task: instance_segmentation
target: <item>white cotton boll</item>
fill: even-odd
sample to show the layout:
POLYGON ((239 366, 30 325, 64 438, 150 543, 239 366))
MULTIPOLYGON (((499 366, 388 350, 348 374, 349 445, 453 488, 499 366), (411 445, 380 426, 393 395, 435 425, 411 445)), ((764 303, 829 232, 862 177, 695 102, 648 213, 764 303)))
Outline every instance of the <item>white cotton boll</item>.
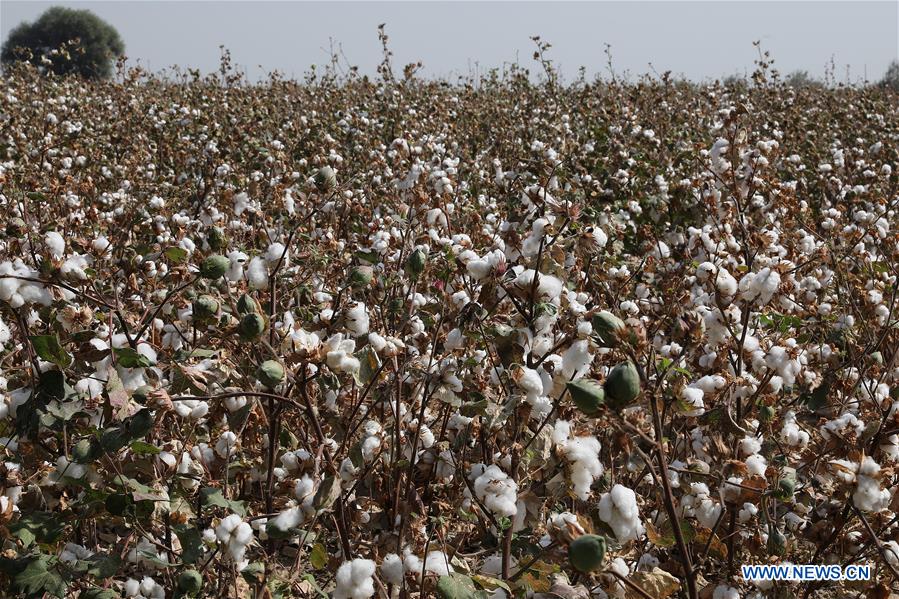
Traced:
POLYGON ((543 383, 539 374, 536 370, 522 366, 515 370, 512 374, 513 380, 526 395, 543 395, 543 383))
POLYGON ((285 246, 279 242, 275 242, 269 245, 265 258, 267 263, 274 268, 280 260, 283 268, 289 266, 289 252, 287 252, 285 246))
POLYGON ((751 503, 746 502, 740 510, 738 514, 738 519, 741 524, 744 524, 753 518, 758 512, 758 507, 751 503))
POLYGON ((751 476, 759 476, 764 478, 765 472, 767 468, 767 462, 764 456, 759 454, 755 454, 748 457, 745 461, 748 471, 751 476))
POLYGON ((761 440, 753 436, 746 436, 739 443, 740 450, 743 455, 750 455, 757 454, 762 448, 761 440))
POLYGON ((809 433, 801 429, 798 424, 795 413, 791 410, 784 415, 782 427, 780 433, 780 440, 786 445, 792 447, 803 447, 808 444, 810 438, 809 433))
POLYGON ((240 216, 250 207, 251 203, 248 194, 245 192, 239 192, 233 196, 234 211, 236 216, 240 216))
POLYGON ((237 441, 236 435, 230 431, 225 431, 220 437, 215 446, 215 452, 221 459, 228 459, 235 452, 237 441))
POLYGON ((173 407, 177 415, 183 418, 188 418, 192 420, 198 420, 206 416, 209 410, 209 404, 202 400, 179 400, 173 402, 173 407))
POLYGON ((384 558, 379 568, 382 576, 386 583, 396 586, 402 584, 405 570, 402 558, 398 555, 394 553, 388 553, 384 558))
POLYGON ((65 252, 65 241, 61 234, 52 230, 46 234, 44 238, 44 242, 52 257, 58 260, 64 256, 65 252))
POLYGON ((858 437, 864 432, 864 423, 853 414, 849 412, 845 412, 835 419, 826 422, 820 430, 822 435, 825 440, 835 439, 839 441, 843 442, 848 435, 853 434, 858 437))
POLYGON ((882 543, 883 552, 887 561, 894 567, 899 567, 899 543, 893 539, 882 543))
POLYGON ((244 277, 244 265, 248 257, 245 253, 238 251, 232 251, 227 254, 230 264, 228 269, 225 275, 228 280, 234 282, 241 281, 244 277))
POLYGON ((578 380, 588 372, 595 356, 589 352, 589 342, 585 339, 580 339, 572 344, 562 355, 562 373, 565 381, 574 380, 578 380))
POLYGON ((489 465, 474 481, 473 486, 477 497, 483 502, 484 506, 496 516, 507 517, 514 516, 517 512, 517 484, 504 472, 497 465, 489 465))
POLYGON ((10 330, 0 316, 0 349, 4 349, 6 344, 9 342, 12 336, 10 330))
POLYGON ((718 585, 713 592, 712 599, 740 599, 740 594, 739 589, 725 585, 718 585))
POLYGON ((692 417, 700 416, 705 413, 704 404, 704 391, 699 388, 691 386, 681 388, 680 395, 684 405, 679 407, 684 415, 692 417))
POLYGON ((445 576, 455 571, 454 570, 450 563, 450 559, 443 551, 435 550, 428 553, 425 559, 425 571, 440 576, 445 576))
POLYGON ((858 470, 857 487, 853 495, 853 503, 861 510, 867 512, 878 512, 888 508, 891 497, 888 490, 880 488, 880 484, 876 476, 880 470, 880 465, 867 455, 861 463, 858 470))
POLYGON ((719 268, 715 281, 716 287, 721 296, 730 297, 735 295, 738 289, 738 284, 736 279, 724 268, 719 268))
POLYGON ((267 268, 265 260, 262 258, 257 256, 252 259, 247 267, 246 271, 247 279, 251 288, 258 289, 263 289, 267 288, 269 280, 267 268))
POLYGON ((659 240, 653 244, 649 255, 653 256, 656 260, 667 259, 670 255, 670 250, 667 244, 659 240))
POLYGON ((372 560, 357 558, 350 561, 344 562, 338 569, 336 575, 336 586, 332 599, 367 599, 374 596, 375 592, 373 576, 377 567, 372 560))
POLYGON ((345 320, 346 328, 357 336, 365 335, 369 332, 370 318, 365 304, 361 302, 357 302, 347 311, 345 320))
POLYGON ((301 508, 297 507, 293 507, 281 512, 274 518, 268 521, 267 525, 282 532, 286 532, 300 525, 304 520, 304 514, 301 508))
POLYGON ((570 438, 570 423, 559 419, 553 427, 552 440, 560 449, 569 464, 569 473, 574 495, 583 500, 589 499, 592 483, 602 475, 604 470, 599 458, 601 446, 599 440, 591 436, 583 436, 570 438))
POLYGON ((619 542, 623 543, 637 539, 644 534, 645 530, 639 518, 639 510, 636 500, 636 495, 633 490, 617 483, 609 492, 602 495, 598 507, 598 516, 610 526, 619 542))

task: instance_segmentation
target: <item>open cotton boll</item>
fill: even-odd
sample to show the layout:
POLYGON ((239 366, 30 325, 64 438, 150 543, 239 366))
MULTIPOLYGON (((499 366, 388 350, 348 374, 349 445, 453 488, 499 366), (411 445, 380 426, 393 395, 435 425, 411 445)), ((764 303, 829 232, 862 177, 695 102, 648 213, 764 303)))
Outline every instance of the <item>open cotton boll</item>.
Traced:
POLYGON ((857 487, 853 495, 853 503, 861 510, 867 512, 879 512, 889 507, 891 496, 888 490, 880 488, 880 484, 876 476, 882 468, 870 456, 866 456, 859 466, 857 477, 857 487))
POLYGON ((542 379, 537 371, 527 367, 522 366, 512 371, 512 379, 526 395, 542 395, 544 389, 542 379))
POLYGON ((580 379, 588 372, 595 356, 589 352, 589 342, 585 339, 581 339, 574 342, 562 355, 562 373, 566 381, 580 379))
POLYGON ((248 282, 251 288, 256 289, 264 289, 268 287, 269 280, 266 262, 263 258, 257 256, 251 259, 246 269, 246 274, 248 282))
POLYGON ((215 529, 216 538, 224 545, 228 555, 237 566, 239 570, 243 570, 246 566, 245 555, 247 547, 254 539, 254 534, 251 525, 247 523, 237 514, 231 514, 222 520, 215 529))
POLYGON ((583 501, 590 497, 592 483, 602 475, 604 470, 599 458, 601 446, 599 440, 591 436, 570 437, 570 425, 567 421, 558 420, 553 428, 552 439, 554 443, 558 445, 569 465, 569 474, 574 494, 583 501))
POLYGON ((398 555, 394 553, 390 553, 385 555, 379 568, 383 579, 389 584, 394 585, 401 585, 403 581, 405 570, 402 558, 398 555))
POLYGON ((617 483, 609 492, 602 495, 598 507, 598 516, 610 526, 619 542, 623 543, 637 539, 644 534, 645 530, 639 518, 639 510, 636 500, 636 495, 633 490, 617 483))
POLYGON ((47 232, 44 238, 44 242, 53 259, 59 260, 65 255, 65 241, 61 234, 55 231, 47 232))
POLYGON ((299 507, 292 507, 281 512, 274 518, 268 521, 267 525, 282 532, 286 532, 302 524, 305 518, 303 510, 299 507))
POLYGON ((740 599, 740 594, 739 589, 725 585, 719 585, 713 590, 712 599, 740 599))
POLYGON ((373 577, 376 569, 376 564, 372 560, 357 558, 350 561, 344 562, 338 569, 336 575, 336 587, 333 594, 333 599, 367 599, 374 596, 375 592, 373 577))
POLYGON ((230 265, 225 275, 228 280, 232 282, 236 282, 242 280, 244 277, 244 265, 249 257, 245 253, 238 251, 230 251, 227 255, 230 265))
POLYGON ((782 443, 791 447, 803 447, 808 444, 810 438, 809 433, 800 428, 796 419, 795 411, 790 410, 783 416, 783 422, 779 437, 782 443))
POLYGON ((370 318, 365 304, 361 302, 357 302, 347 311, 345 320, 346 328, 357 336, 365 335, 369 332, 370 318))
POLYGON ((11 331, 0 316, 0 349, 5 349, 5 345, 8 343, 11 338, 11 331))
POLYGON ((484 506, 496 516, 511 517, 517 513, 517 484, 503 471, 497 465, 491 465, 475 478, 473 485, 476 496, 483 502, 484 506))
MULTIPOLYGON (((564 286, 561 280, 551 275, 537 274, 538 278, 536 290, 536 295, 538 299, 558 303, 562 291, 564 286)), ((521 272, 516 278, 514 282, 515 287, 528 296, 534 283, 535 270, 528 269, 521 272)))
POLYGON ((440 576, 445 576, 455 571, 450 563, 450 558, 443 551, 435 550, 428 553, 425 558, 425 571, 440 576))

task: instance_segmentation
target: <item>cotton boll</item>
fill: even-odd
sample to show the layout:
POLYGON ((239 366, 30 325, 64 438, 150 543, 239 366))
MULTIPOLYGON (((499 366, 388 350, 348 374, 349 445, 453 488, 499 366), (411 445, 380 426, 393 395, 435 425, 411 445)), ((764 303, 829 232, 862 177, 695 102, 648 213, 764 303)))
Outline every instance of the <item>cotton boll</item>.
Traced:
POLYGON ((858 469, 856 490, 853 494, 853 503, 861 510, 867 512, 878 512, 888 508, 891 496, 888 490, 880 488, 880 484, 876 476, 880 470, 880 466, 871 457, 865 456, 858 469))
POLYGON ((367 559, 358 558, 345 562, 338 568, 336 575, 336 586, 332 599, 367 599, 374 596, 375 592, 373 577, 376 569, 375 563, 367 559))
POLYGON ((218 541, 224 545, 228 555, 241 571, 247 564, 244 558, 247 546, 253 541, 254 536, 252 527, 247 523, 237 514, 231 514, 222 520, 215 529, 215 533, 218 541))
POLYGON ((740 593, 737 588, 724 585, 719 585, 713 590, 712 599, 740 599, 740 593))
POLYGON ((357 336, 366 335, 369 331, 370 320, 368 312, 365 304, 361 302, 357 302, 347 311, 345 321, 347 329, 357 336))
POLYGON ((636 500, 636 495, 633 490, 617 483, 609 492, 602 495, 598 507, 598 516, 611 527, 619 542, 623 543, 637 539, 646 532, 639 518, 639 510, 636 500))
POLYGON ((246 270, 247 279, 251 288, 256 289, 267 289, 269 281, 267 266, 264 259, 259 256, 252 258, 246 270))
POLYGON ((52 230, 46 234, 44 238, 44 242, 52 257, 57 260, 61 259, 65 254, 65 241, 61 234, 52 230))
POLYGON ((404 566, 402 558, 393 552, 384 556, 382 563, 379 568, 384 579, 388 584, 397 585, 402 585, 404 574, 404 566))
POLYGON ((496 516, 505 517, 510 517, 515 515, 517 511, 517 484, 504 472, 497 465, 491 465, 475 478, 473 485, 476 496, 483 502, 484 506, 496 516))
POLYGON ((428 553, 425 559, 425 571, 440 576, 445 576, 455 571, 454 570, 450 563, 450 559, 443 551, 435 550, 428 553))
POLYGON ((562 355, 562 374, 566 382, 570 380, 578 380, 588 372, 595 356, 589 352, 589 342, 585 339, 581 339, 574 342, 562 355))
POLYGON ((569 473, 573 494, 581 500, 589 499, 593 482, 603 475, 603 466, 599 460, 600 442, 593 436, 584 436, 569 438, 570 426, 568 422, 559 420, 554 427, 552 437, 554 443, 558 445, 569 465, 569 473))

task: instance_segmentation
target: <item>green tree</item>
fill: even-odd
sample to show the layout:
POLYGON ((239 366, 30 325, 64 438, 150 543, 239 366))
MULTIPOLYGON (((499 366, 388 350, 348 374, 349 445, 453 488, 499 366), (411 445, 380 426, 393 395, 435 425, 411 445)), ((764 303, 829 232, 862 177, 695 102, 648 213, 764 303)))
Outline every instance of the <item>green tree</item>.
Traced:
POLYGON ((880 83, 881 86, 891 89, 895 91, 899 91, 899 61, 893 60, 889 65, 880 83))
POLYGON ((52 7, 47 10, 33 23, 23 22, 11 31, 0 52, 0 59, 5 66, 19 60, 25 60, 60 75, 76 74, 89 78, 107 78, 112 74, 114 59, 124 52, 124 45, 116 29, 88 10, 78 10, 61 7, 52 7))

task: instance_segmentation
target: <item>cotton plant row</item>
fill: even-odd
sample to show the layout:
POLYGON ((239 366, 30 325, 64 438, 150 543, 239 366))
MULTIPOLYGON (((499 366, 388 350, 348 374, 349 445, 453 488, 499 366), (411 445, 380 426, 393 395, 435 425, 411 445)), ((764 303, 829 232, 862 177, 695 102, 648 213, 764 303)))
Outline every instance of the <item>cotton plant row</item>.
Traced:
POLYGON ((899 130, 894 97, 879 89, 791 89, 772 80, 752 86, 692 85, 664 79, 626 83, 536 84, 519 66, 473 85, 327 78, 243 85, 235 78, 162 81, 135 70, 108 84, 42 77, 27 68, 9 73, 0 96, 0 199, 5 217, 0 250, 0 447, 0 581, 15 597, 208 597, 754 597, 854 593, 882 596, 899 580, 896 473, 899 462, 899 316, 896 305, 899 130), (874 563, 875 576, 867 583, 790 584, 742 580, 740 563, 874 563))

